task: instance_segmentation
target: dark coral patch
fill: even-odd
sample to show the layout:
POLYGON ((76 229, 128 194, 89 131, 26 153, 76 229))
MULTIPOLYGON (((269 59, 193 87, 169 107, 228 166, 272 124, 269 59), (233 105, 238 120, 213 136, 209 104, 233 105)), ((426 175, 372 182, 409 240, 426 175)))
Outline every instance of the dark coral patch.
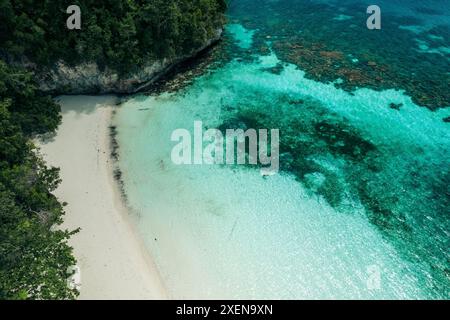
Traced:
POLYGON ((403 105, 403 103, 397 103, 399 104, 394 103, 390 103, 389 106, 392 109, 396 110, 400 110, 400 109, 403 105))

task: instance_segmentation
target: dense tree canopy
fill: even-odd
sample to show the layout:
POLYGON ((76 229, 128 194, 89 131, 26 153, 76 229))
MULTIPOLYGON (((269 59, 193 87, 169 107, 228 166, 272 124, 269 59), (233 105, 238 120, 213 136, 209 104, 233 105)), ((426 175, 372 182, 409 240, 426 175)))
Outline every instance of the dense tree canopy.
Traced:
POLYGON ((26 0, 17 1, 0 0, 0 47, 13 58, 21 58, 25 56, 37 63, 47 65, 60 58, 72 64, 84 61, 95 61, 103 66, 107 65, 124 72, 137 67, 150 59, 172 56, 176 54, 189 53, 210 38, 223 22, 223 13, 226 7, 225 0, 105 0, 101 1, 93 0, 44 0, 40 1, 26 0), (66 12, 67 6, 77 4, 81 10, 82 23, 81 30, 67 30, 66 21, 69 16, 66 12))
POLYGON ((50 97, 45 96, 36 91, 36 85, 29 73, 7 66, 4 62, 0 60, 0 299, 14 299, 37 298, 51 299, 58 298, 74 298, 77 292, 67 287, 67 269, 76 263, 66 242, 71 233, 64 231, 55 231, 51 227, 62 223, 63 207, 51 193, 59 183, 58 170, 54 168, 47 168, 35 151, 35 147, 29 140, 29 134, 50 132, 55 130, 60 121, 59 108, 50 97))

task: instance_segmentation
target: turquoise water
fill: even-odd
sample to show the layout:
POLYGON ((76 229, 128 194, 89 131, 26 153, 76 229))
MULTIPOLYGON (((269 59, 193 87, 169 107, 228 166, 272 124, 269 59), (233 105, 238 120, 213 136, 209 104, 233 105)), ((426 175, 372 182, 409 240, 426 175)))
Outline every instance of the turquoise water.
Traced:
MULTIPOLYGON (((450 115, 448 108, 432 110, 417 105, 401 88, 383 89, 359 88, 350 92, 338 87, 339 79, 332 82, 316 82, 296 66, 280 59, 273 47, 273 33, 268 37, 257 35, 264 28, 250 29, 240 22, 240 11, 232 6, 226 44, 222 48, 227 54, 222 63, 196 79, 193 84, 177 92, 149 96, 137 95, 123 104, 116 116, 120 149, 120 162, 127 201, 147 247, 156 262, 168 290, 174 298, 393 299, 448 298, 449 171, 450 141, 449 124, 441 120, 450 115), (257 168, 246 166, 193 165, 176 166, 170 158, 174 144, 170 139, 174 129, 183 128, 193 131, 194 121, 202 121, 205 128, 280 128, 281 173, 263 178, 257 168), (268 50, 254 50, 262 37, 268 50)), ((343 12, 339 20, 349 20, 343 12)))

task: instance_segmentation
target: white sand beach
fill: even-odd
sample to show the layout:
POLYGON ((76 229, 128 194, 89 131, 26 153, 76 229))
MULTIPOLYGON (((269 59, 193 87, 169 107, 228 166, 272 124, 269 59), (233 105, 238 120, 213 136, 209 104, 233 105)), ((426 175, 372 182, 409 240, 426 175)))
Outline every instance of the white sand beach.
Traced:
POLYGON ((72 230, 80 227, 81 231, 70 239, 81 271, 81 280, 80 299, 163 299, 167 297, 156 266, 136 233, 123 203, 118 186, 113 177, 113 164, 110 158, 110 147, 109 128, 112 112, 117 98, 113 96, 65 96, 57 99, 61 102, 63 119, 55 137, 49 141, 39 143, 43 155, 48 164, 60 168, 61 184, 55 193, 60 200, 67 203, 63 227, 72 230))

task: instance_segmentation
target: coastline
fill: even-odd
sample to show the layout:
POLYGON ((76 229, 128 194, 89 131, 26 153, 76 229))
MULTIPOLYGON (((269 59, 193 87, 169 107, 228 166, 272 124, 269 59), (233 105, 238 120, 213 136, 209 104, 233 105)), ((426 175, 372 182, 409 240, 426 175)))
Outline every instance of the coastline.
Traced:
POLYGON ((54 96, 61 95, 97 95, 120 94, 133 94, 151 89, 155 83, 159 81, 176 68, 182 64, 201 55, 211 49, 214 45, 218 43, 222 37, 223 29, 219 28, 211 38, 204 42, 201 46, 187 54, 176 56, 172 58, 164 58, 148 62, 126 76, 121 74, 108 66, 103 71, 96 62, 84 62, 72 67, 62 60, 55 63, 52 67, 40 69, 33 65, 14 62, 19 66, 31 67, 35 74, 41 91, 54 96))
MULTIPOLYGON (((258 106, 276 102, 274 109, 268 109, 266 115, 280 126, 297 117, 313 123, 329 116, 305 108, 317 109, 318 105, 307 100, 310 95, 346 115, 352 113, 354 124, 360 123, 386 129, 373 130, 365 134, 376 141, 402 139, 407 142, 412 136, 416 143, 421 135, 414 128, 422 128, 434 123, 429 110, 418 108, 401 93, 392 91, 382 92, 363 90, 352 96, 337 88, 308 79, 292 65, 286 66, 283 75, 260 72, 264 68, 275 68, 279 61, 275 56, 264 56, 252 63, 236 61, 216 70, 213 74, 198 78, 180 94, 165 94, 147 97, 136 95, 121 105, 113 121, 119 126, 120 162, 129 205, 133 210, 141 236, 158 265, 165 284, 176 299, 414 299, 428 297, 428 293, 418 279, 428 276, 427 269, 404 258, 397 250, 368 219, 364 207, 352 199, 344 203, 345 207, 336 208, 322 195, 315 192, 313 184, 301 183, 292 175, 284 173, 263 179, 258 171, 215 166, 177 166, 171 160, 172 144, 168 143, 173 132, 179 128, 190 128, 200 115, 208 128, 214 128, 230 119, 236 123, 234 110, 223 106, 249 105, 247 116, 256 110, 252 102, 257 95, 261 97, 258 106), (389 101, 400 101, 405 104, 400 115, 388 107, 383 114, 378 110, 389 101), (305 103, 303 110, 293 106, 278 92, 288 92, 305 103), (379 289, 372 290, 368 283, 372 268, 381 276, 379 289), (419 119, 426 125, 407 126, 419 119), (283 116, 273 116, 281 109, 283 116), (226 89, 217 84, 229 84, 226 89), (364 103, 368 98, 373 104, 364 103), (369 117, 373 112, 377 117, 369 117)), ((322 167, 345 173, 323 150, 314 154, 320 166, 313 169, 319 174, 322 167)), ((339 183, 346 188, 346 182, 325 177, 335 185, 339 183)), ((437 120, 438 128, 443 125, 437 120)), ((312 132, 309 137, 316 138, 312 132)))
POLYGON ((81 231, 70 238, 69 244, 74 248, 74 253, 81 271, 81 286, 79 299, 163 299, 168 297, 155 264, 135 230, 120 192, 119 186, 114 177, 114 161, 111 157, 110 129, 112 113, 117 100, 117 96, 65 96, 59 97, 62 109, 62 123, 54 137, 45 141, 39 141, 40 152, 48 164, 60 168, 60 175, 62 182, 55 193, 59 200, 68 204, 65 208, 66 213, 62 227, 71 230, 81 227, 81 231))

